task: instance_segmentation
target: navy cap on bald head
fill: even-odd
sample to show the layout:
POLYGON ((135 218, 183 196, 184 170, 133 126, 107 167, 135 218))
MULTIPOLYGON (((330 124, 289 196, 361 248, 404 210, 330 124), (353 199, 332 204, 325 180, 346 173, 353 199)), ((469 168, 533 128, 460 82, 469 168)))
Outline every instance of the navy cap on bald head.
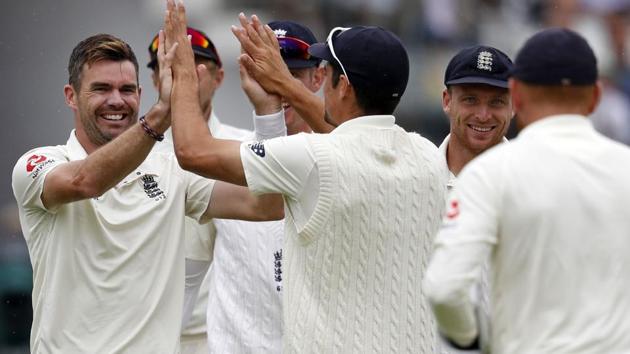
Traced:
POLYGON ((576 32, 563 28, 553 28, 539 32, 527 40, 517 55, 511 76, 526 83, 541 85, 593 85, 597 80, 597 62, 594 52, 586 40, 576 32))

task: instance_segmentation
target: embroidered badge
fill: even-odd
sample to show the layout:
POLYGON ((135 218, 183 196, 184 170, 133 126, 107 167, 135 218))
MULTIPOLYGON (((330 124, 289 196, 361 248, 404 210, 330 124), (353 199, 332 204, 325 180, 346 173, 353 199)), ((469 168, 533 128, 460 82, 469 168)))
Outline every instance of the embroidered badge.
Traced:
POLYGON ((261 157, 265 157, 265 150, 264 145, 262 142, 259 142, 251 144, 248 145, 251 150, 257 155, 261 157))
POLYGON ((492 70, 493 58, 492 53, 491 53, 487 51, 483 51, 478 54, 477 61, 477 68, 481 70, 493 71, 492 70))
POLYGON ((286 30, 280 29, 276 29, 273 31, 277 38, 278 37, 285 37, 287 32, 286 30))
POLYGON ((281 284, 282 280, 282 249, 278 250, 280 251, 274 252, 274 278, 277 283, 276 290, 279 292, 283 289, 281 284))
POLYGON ((153 199, 157 201, 166 198, 163 191, 158 187, 158 183, 154 180, 154 176, 150 175, 145 175, 141 177, 143 184, 144 190, 148 197, 153 199))

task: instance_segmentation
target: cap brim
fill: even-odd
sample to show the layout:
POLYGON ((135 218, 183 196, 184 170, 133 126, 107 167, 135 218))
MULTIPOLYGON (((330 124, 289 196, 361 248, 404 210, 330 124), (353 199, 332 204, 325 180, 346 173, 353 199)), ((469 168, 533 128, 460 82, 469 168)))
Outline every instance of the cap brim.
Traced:
POLYGON ((309 68, 318 66, 320 61, 318 57, 314 59, 307 60, 301 59, 284 59, 284 61, 289 69, 298 69, 309 68))
POLYGON ((334 60, 334 58, 327 45, 328 44, 322 43, 315 43, 309 47, 308 51, 311 56, 330 62, 330 61, 334 60))
POLYGON ((453 80, 446 82, 446 85, 467 84, 483 84, 503 88, 508 88, 508 82, 506 81, 486 78, 484 77, 467 77, 453 80))

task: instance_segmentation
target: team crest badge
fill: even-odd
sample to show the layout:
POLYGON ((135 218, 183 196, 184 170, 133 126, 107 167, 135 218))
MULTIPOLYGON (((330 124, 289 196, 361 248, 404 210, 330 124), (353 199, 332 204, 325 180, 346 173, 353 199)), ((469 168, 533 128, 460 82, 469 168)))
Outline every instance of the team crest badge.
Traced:
POLYGON ((275 28, 274 33, 276 36, 277 37, 285 37, 287 33, 287 31, 282 29, 276 29, 275 28))
POLYGON ((483 70, 492 71, 493 57, 492 53, 491 53, 487 51, 483 51, 478 54, 477 61, 477 67, 478 69, 483 70))
POLYGON ((275 252, 274 253, 274 279, 277 283, 276 289, 279 293, 282 289, 282 249, 279 250, 275 252))
POLYGON ((159 183, 155 181, 154 176, 150 175, 145 175, 141 177, 143 185, 144 190, 148 197, 155 200, 165 199, 166 198, 163 191, 159 188, 158 184, 159 183))

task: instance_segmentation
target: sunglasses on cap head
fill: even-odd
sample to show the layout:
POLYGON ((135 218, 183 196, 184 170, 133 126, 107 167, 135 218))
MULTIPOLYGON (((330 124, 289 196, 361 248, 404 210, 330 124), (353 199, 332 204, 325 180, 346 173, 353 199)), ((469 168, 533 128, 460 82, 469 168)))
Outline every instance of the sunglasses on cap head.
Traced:
POLYGON ((286 59, 298 59, 309 60, 311 57, 308 52, 309 44, 297 38, 291 37, 277 37, 280 46, 282 57, 286 59))
POLYGON ((351 29, 347 27, 334 27, 330 32, 327 38, 326 42, 334 59, 335 59, 341 68, 349 83, 350 83, 350 80, 348 75, 343 65, 337 56, 334 49, 333 42, 333 38, 334 38, 343 32, 349 29, 351 29))
MULTIPOLYGON (((215 56, 216 56, 217 64, 221 65, 220 60, 217 53, 215 48, 204 34, 196 30, 191 28, 187 28, 187 33, 191 38, 191 45, 212 51, 215 56)), ((157 53, 159 38, 157 34, 151 44, 150 49, 152 53, 157 53)))

